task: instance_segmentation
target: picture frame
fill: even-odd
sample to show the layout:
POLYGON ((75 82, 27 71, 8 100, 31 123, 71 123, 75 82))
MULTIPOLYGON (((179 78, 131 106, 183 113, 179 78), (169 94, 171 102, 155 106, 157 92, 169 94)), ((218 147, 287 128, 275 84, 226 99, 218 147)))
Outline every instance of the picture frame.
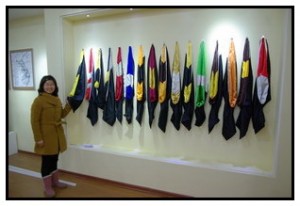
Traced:
POLYGON ((34 73, 33 54, 33 50, 34 49, 30 48, 29 49, 25 49, 15 50, 10 51, 10 60, 11 74, 12 82, 11 80, 12 87, 13 89, 18 90, 33 90, 35 89, 34 78, 34 73))

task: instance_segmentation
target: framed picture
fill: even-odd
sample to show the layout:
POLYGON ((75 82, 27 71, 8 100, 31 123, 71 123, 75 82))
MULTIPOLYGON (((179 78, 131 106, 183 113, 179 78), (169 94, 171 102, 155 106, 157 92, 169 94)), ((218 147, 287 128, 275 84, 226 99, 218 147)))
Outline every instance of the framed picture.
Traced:
POLYGON ((12 87, 13 89, 26 90, 33 90, 35 89, 34 82, 34 78, 33 57, 33 49, 23 49, 19 50, 16 50, 10 51, 10 61, 12 82, 12 87))

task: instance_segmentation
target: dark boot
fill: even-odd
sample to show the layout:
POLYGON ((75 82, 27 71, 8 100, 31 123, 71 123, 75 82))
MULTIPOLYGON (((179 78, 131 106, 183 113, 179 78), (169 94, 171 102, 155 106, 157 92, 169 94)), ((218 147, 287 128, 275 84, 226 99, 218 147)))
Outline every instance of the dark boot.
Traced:
POLYGON ((67 184, 60 182, 59 181, 59 174, 58 170, 54 170, 56 171, 52 172, 51 177, 52 175, 52 185, 55 187, 62 188, 66 188, 67 186, 67 184))
POLYGON ((52 179, 51 175, 49 175, 44 177, 43 178, 44 188, 44 192, 46 197, 53 197, 55 196, 55 192, 52 187, 52 179))

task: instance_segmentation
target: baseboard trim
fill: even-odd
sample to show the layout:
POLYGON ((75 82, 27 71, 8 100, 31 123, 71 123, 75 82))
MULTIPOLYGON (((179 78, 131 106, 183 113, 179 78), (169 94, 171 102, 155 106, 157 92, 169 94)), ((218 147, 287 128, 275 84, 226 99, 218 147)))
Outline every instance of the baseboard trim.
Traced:
MULTIPOLYGON (((10 172, 13 172, 28 176, 34 177, 37 178, 42 179, 41 173, 30 170, 14 166, 10 165, 9 166, 8 168, 10 172)), ((76 185, 76 183, 72 182, 59 179, 59 182, 67 184, 67 185, 75 187, 76 185)))
MULTIPOLYGON (((61 172, 62 172, 66 174, 71 174, 73 175, 81 178, 85 178, 99 180, 107 182, 111 184, 118 185, 119 187, 128 189, 141 192, 158 192, 166 195, 167 196, 172 196, 172 198, 191 198, 190 196, 174 193, 154 189, 140 186, 130 184, 117 181, 115 181, 103 178, 96 177, 88 175, 82 174, 77 173, 61 169, 58 170, 61 172)), ((18 150, 19 153, 23 153, 35 156, 39 156, 41 155, 32 152, 20 150, 18 150)))

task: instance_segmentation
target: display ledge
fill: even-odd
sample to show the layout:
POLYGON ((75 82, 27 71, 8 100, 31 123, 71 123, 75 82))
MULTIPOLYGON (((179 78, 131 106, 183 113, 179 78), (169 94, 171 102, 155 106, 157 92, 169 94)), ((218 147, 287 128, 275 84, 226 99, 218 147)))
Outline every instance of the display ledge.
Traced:
POLYGON ((201 162, 194 160, 185 160, 184 157, 162 157, 144 153, 137 149, 133 150, 128 150, 111 148, 100 145, 87 144, 83 144, 79 145, 72 144, 68 146, 77 149, 99 152, 127 157, 136 158, 155 161, 172 164, 179 165, 189 166, 190 167, 201 168, 231 172, 244 174, 260 176, 269 177, 275 177, 274 172, 270 172, 266 171, 253 167, 241 167, 230 164, 220 163, 207 163, 201 162))

